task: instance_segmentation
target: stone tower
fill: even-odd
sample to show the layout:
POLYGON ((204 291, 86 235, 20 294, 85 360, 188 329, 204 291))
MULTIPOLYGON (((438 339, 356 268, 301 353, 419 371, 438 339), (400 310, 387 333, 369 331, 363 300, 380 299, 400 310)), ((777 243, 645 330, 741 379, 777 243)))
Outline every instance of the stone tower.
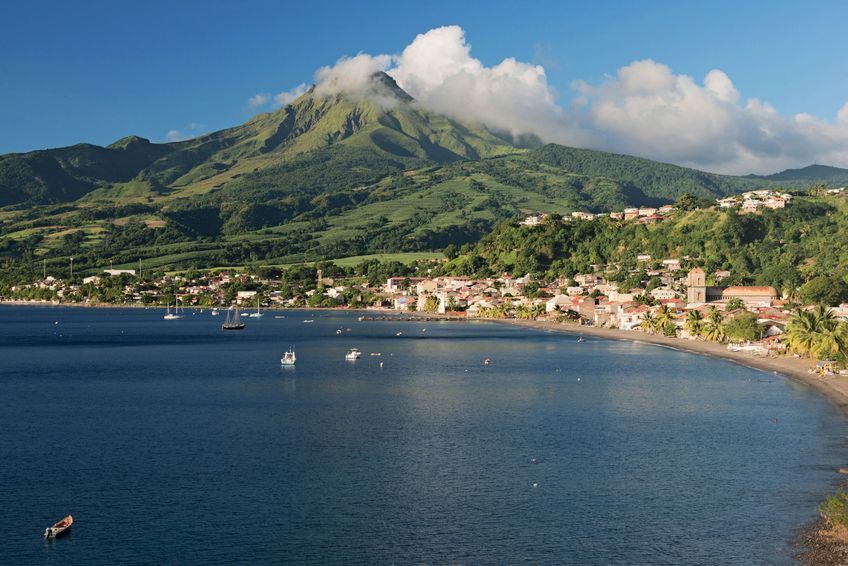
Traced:
POLYGON ((687 301, 689 304, 696 303, 706 303, 706 279, 705 272, 700 268, 697 267, 689 272, 687 279, 687 301))

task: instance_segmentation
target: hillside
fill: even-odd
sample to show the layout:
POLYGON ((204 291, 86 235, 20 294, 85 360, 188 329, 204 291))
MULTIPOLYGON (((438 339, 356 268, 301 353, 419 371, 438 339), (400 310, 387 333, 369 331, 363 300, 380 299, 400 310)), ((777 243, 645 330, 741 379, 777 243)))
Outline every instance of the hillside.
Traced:
POLYGON ((593 271, 592 265, 611 265, 616 268, 607 275, 614 281, 624 282, 625 289, 648 277, 644 270, 659 266, 663 258, 678 258, 684 270, 699 265, 710 275, 716 270, 727 270, 733 275, 722 284, 752 284, 792 290, 815 278, 835 278, 837 286, 848 282, 848 201, 843 197, 796 197, 789 207, 779 210, 766 210, 759 214, 738 215, 736 211, 715 208, 678 212, 674 217, 652 225, 603 219, 564 223, 550 220, 535 227, 520 226, 517 222, 504 222, 475 246, 462 249, 463 253, 443 267, 446 272, 459 275, 517 274, 534 273, 550 280, 593 271), (639 262, 636 257, 641 254, 650 254, 651 262, 639 262))
POLYGON ((804 180, 814 184, 824 184, 834 187, 840 187, 848 185, 848 169, 834 167, 830 166, 814 164, 800 169, 788 169, 778 173, 766 176, 750 176, 753 178, 774 182, 775 181, 798 182, 800 180, 804 180))
MULTIPOLYGON (((0 156, 0 234, 0 258, 18 269, 31 269, 40 260, 65 264, 72 255, 80 272, 110 263, 135 266, 141 259, 145 268, 229 265, 257 262, 278 264, 366 254, 431 251, 480 239, 498 222, 526 212, 617 211, 627 206, 669 203, 685 193, 711 198, 759 187, 770 181, 760 178, 723 176, 633 157, 548 144, 534 149, 521 148, 479 126, 463 123, 425 111, 385 74, 376 74, 368 95, 319 95, 314 88, 288 106, 257 116, 242 125, 181 142, 158 144, 131 135, 103 148, 85 143, 65 148, 0 156)), ((779 181, 784 186, 806 187, 816 182, 804 178, 779 181)))

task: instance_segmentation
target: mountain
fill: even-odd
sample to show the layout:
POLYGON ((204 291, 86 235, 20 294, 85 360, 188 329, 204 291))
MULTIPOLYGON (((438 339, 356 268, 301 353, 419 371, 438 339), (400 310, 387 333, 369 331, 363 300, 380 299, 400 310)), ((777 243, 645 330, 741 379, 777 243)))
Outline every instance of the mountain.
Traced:
POLYGON ((65 148, 0 156, 0 205, 27 203, 42 204, 73 201, 94 192, 95 199, 119 199, 123 196, 155 196, 185 191, 196 194, 214 189, 245 174, 262 170, 275 175, 292 169, 291 163, 304 154, 315 154, 306 162, 320 162, 322 170, 338 161, 343 167, 349 159, 341 153, 358 154, 371 163, 365 166, 378 170, 401 170, 408 166, 468 159, 473 160, 517 151, 510 143, 481 128, 474 128, 422 110, 389 76, 381 73, 374 78, 372 91, 360 97, 315 95, 314 88, 290 105, 273 112, 259 115, 242 125, 182 142, 156 144, 134 136, 122 139, 106 148, 85 143, 65 148))
MULTIPOLYGON (((256 116, 244 124, 184 141, 158 144, 132 135, 103 148, 90 144, 0 156, 0 246, 0 257, 20 267, 41 259, 60 261, 73 255, 80 273, 109 261, 128 266, 142 260, 147 268, 203 267, 251 262, 286 263, 385 252, 424 252, 478 240, 499 221, 524 213, 619 210, 627 206, 668 203, 687 192, 707 199, 764 186, 769 178, 723 176, 628 156, 515 139, 423 109, 386 74, 374 74, 367 91, 355 95, 324 92, 314 87, 287 107, 256 116)), ((809 186, 817 181, 802 177, 779 181, 781 185, 809 186)))
POLYGON ((823 165, 815 164, 799 169, 788 169, 771 175, 763 176, 752 176, 750 177, 771 181, 783 181, 792 183, 800 180, 804 180, 816 184, 824 184, 834 187, 840 187, 848 185, 848 169, 841 168, 823 165))

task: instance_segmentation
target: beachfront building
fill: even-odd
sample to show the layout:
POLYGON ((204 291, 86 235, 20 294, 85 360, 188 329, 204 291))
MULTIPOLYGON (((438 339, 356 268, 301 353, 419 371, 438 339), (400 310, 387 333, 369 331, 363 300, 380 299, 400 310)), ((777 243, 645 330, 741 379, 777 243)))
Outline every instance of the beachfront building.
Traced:
POLYGON ((742 300, 746 307, 767 307, 772 305, 772 303, 778 299, 778 292, 774 287, 766 286, 733 286, 725 288, 722 292, 722 301, 728 301, 734 298, 742 300))

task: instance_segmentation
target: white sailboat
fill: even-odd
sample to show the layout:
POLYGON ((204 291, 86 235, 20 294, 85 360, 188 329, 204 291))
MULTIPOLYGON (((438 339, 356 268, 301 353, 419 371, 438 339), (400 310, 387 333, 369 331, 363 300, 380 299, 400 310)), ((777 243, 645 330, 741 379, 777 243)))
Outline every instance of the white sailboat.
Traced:
POLYGON ((167 306, 167 313, 162 317, 166 320, 175 320, 183 318, 179 313, 177 304, 175 300, 175 312, 171 314, 170 307, 170 302, 167 306))
POLYGON ((260 301, 258 297, 257 298, 257 311, 246 316, 248 316, 252 318, 260 318, 264 316, 264 313, 261 312, 260 307, 260 301))

